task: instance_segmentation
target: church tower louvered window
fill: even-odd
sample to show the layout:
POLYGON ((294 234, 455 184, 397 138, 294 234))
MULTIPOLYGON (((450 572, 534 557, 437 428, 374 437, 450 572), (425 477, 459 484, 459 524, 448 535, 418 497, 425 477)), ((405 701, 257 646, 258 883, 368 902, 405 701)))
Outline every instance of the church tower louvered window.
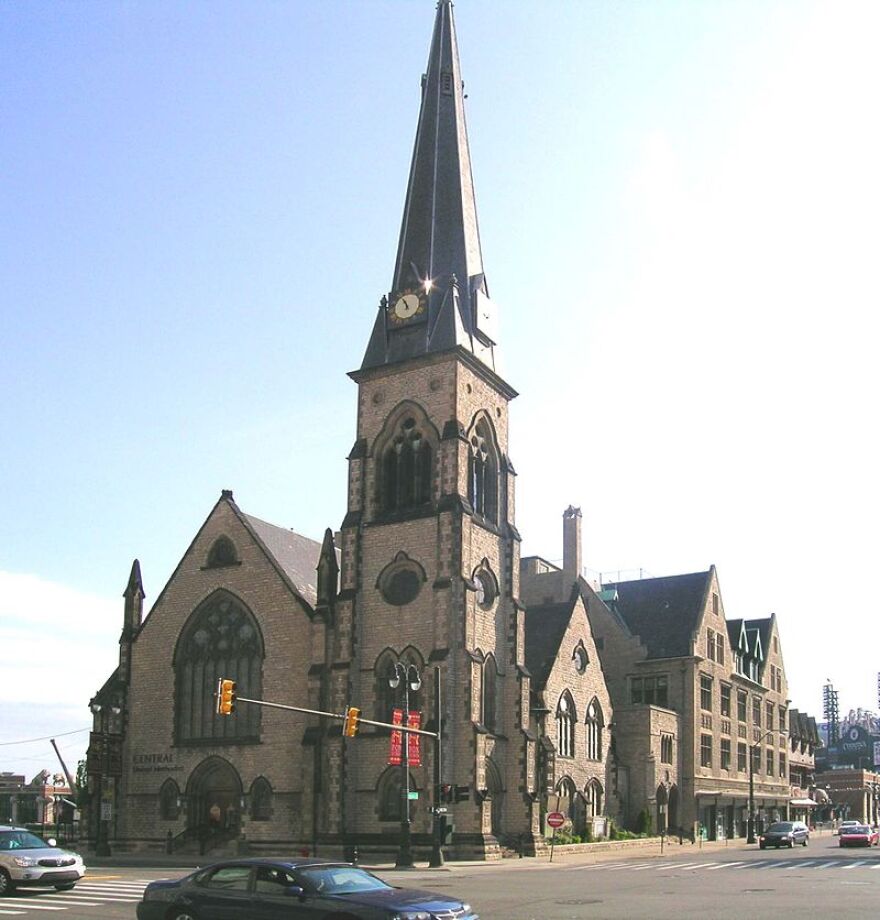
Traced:
POLYGON ((235 597, 224 591, 218 591, 204 602, 190 617, 180 636, 174 657, 175 685, 175 734, 177 743, 239 743, 259 740, 261 706, 241 705, 231 716, 221 717, 216 714, 215 690, 218 678, 224 677, 236 680, 238 696, 258 699, 262 697, 263 640, 256 620, 235 597))
POLYGON ((468 499, 475 513, 497 524, 498 508, 498 466, 490 432, 485 422, 480 422, 470 436, 469 442, 468 499))
POLYGON ((382 481, 380 504, 383 511, 392 512, 415 508, 429 503, 431 498, 433 450, 431 444, 420 429, 414 416, 405 415, 396 432, 385 448, 382 455, 382 481))

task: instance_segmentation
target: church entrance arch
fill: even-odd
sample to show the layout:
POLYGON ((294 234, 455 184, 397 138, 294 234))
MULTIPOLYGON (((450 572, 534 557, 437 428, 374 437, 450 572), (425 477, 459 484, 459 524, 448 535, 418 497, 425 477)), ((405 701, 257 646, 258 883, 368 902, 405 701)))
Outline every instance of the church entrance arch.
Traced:
POLYGON ((242 782, 236 769, 227 760, 215 756, 207 759, 197 766, 190 776, 186 789, 188 808, 187 827, 202 834, 227 835, 236 835, 240 822, 240 808, 243 792, 242 782))
POLYGON ((679 793, 677 785, 673 785, 668 792, 668 809, 667 826, 673 833, 680 832, 679 801, 679 793))
POLYGON ((503 824, 503 812, 504 794, 500 771, 492 760, 486 759, 486 774, 487 794, 490 800, 491 818, 491 833, 497 839, 501 836, 503 824))

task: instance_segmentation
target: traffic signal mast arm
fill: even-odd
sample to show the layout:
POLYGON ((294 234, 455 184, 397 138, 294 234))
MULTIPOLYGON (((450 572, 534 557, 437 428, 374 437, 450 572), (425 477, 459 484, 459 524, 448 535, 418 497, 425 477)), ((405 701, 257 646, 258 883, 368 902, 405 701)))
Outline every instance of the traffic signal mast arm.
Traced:
MULTIPOLYGON (((348 709, 342 713, 335 713, 305 708, 296 706, 246 698, 241 696, 236 696, 236 703, 249 703, 266 707, 292 711, 321 716, 345 721, 349 717, 348 709)), ((438 733, 390 723, 362 718, 358 715, 356 723, 388 728, 397 731, 437 738, 438 733)))

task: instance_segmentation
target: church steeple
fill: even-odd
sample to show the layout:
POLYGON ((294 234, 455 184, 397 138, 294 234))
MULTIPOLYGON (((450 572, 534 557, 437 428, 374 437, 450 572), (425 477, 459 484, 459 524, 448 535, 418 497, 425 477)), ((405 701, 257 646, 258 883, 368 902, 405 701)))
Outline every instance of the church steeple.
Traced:
POLYGON ((426 73, 422 79, 422 98, 391 291, 382 301, 361 369, 367 369, 461 346, 497 373, 495 350, 497 337, 494 312, 484 275, 464 109, 464 96, 451 0, 439 0, 426 73))

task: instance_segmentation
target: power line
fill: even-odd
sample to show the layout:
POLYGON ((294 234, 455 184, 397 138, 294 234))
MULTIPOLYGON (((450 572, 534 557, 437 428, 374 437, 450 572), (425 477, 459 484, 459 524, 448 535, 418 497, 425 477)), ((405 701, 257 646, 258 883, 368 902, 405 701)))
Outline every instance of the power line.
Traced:
POLYGON ((7 746, 34 743, 37 742, 50 740, 54 738, 62 737, 89 731, 91 730, 87 727, 81 729, 64 732, 42 737, 16 741, 0 742, 0 746, 7 746))

